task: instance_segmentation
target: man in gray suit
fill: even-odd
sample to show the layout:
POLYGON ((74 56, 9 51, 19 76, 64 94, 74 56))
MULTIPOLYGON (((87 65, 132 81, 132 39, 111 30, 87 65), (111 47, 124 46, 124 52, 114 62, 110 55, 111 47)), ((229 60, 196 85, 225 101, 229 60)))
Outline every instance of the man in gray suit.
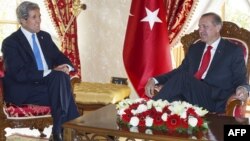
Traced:
POLYGON ((248 91, 249 87, 246 78, 246 72, 247 72, 242 48, 221 37, 220 35, 220 31, 223 25, 220 16, 214 13, 207 13, 202 15, 199 21, 199 28, 200 40, 190 46, 189 50, 180 66, 169 73, 154 77, 155 78, 150 78, 145 87, 146 95, 156 100, 159 99, 165 99, 171 102, 177 100, 183 100, 188 102, 205 108, 211 112, 216 112, 221 113, 225 112, 226 101, 231 97, 237 88, 236 98, 243 100, 248 96, 248 91), (211 45, 211 49, 209 55, 209 60, 206 67, 201 74, 202 66, 202 61, 208 48, 210 48, 211 45), (154 96, 154 91, 157 84, 163 86, 160 90, 158 94, 154 96))

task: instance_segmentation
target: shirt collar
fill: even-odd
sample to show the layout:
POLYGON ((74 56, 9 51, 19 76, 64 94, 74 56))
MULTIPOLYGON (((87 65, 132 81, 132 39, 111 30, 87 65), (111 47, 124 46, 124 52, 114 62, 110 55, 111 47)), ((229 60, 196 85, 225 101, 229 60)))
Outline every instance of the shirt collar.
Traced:
MULTIPOLYGON (((27 39, 31 39, 33 33, 29 32, 29 31, 22 27, 21 26, 21 30, 27 39)), ((35 33, 34 32, 34 34, 35 34, 35 33)))
MULTIPOLYGON (((221 39, 221 38, 220 36, 217 40, 210 45, 211 46, 214 47, 211 49, 216 50, 218 46, 221 39)), ((206 46, 206 47, 209 46, 207 43, 206 46)))

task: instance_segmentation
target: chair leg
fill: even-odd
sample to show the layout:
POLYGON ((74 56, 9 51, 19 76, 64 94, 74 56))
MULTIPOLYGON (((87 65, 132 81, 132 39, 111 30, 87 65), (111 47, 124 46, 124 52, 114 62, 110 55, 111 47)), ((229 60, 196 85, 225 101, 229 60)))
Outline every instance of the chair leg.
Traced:
POLYGON ((47 135, 43 133, 44 129, 39 128, 38 130, 40 133, 40 138, 45 138, 46 136, 47 135))
POLYGON ((2 122, 0 125, 0 141, 6 141, 6 136, 5 138, 6 133, 5 130, 6 126, 2 125, 2 122))

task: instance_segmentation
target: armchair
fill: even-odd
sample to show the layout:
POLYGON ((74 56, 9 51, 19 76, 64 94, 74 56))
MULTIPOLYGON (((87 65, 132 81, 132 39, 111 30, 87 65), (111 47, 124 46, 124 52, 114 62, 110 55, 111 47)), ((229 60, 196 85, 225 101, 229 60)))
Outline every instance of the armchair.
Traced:
MULTIPOLYGON (((44 128, 53 125, 53 120, 51 116, 51 110, 49 106, 40 106, 31 104, 27 104, 19 106, 15 105, 11 103, 6 103, 4 100, 3 82, 2 79, 4 76, 3 61, 1 57, 0 55, 0 141, 5 141, 6 139, 5 135, 6 133, 4 129, 8 127, 13 128, 24 128, 37 129, 40 133, 40 137, 43 138, 47 136, 43 133, 44 128)), ((75 83, 73 78, 72 80, 71 78, 71 84, 75 83)))
MULTIPOLYGON (((223 26, 221 32, 221 36, 225 38, 227 38, 231 41, 237 44, 244 49, 244 53, 245 61, 247 69, 247 77, 249 82, 250 80, 250 56, 249 52, 250 48, 250 32, 247 30, 243 28, 238 27, 236 24, 228 21, 224 21, 223 24, 223 26)), ((239 100, 233 98, 229 98, 229 99, 227 102, 226 111, 226 115, 231 116, 244 116, 246 115, 242 115, 242 109, 245 109, 243 113, 246 113, 247 107, 247 102, 243 102, 243 103, 239 100)), ((186 54, 189 47, 192 44, 198 40, 199 40, 199 35, 198 30, 196 30, 192 32, 192 33, 184 35, 181 39, 181 42, 183 46, 184 53, 186 54)))
POLYGON ((25 128, 29 127, 31 129, 37 129, 40 133, 40 137, 43 138, 47 136, 43 133, 44 128, 49 126, 52 125, 52 118, 50 114, 51 114, 50 107, 27 104, 21 106, 17 106, 11 103, 6 103, 4 100, 3 84, 2 79, 4 75, 3 68, 3 61, 1 57, 0 58, 0 140, 3 141, 7 140, 6 139, 5 135, 6 133, 4 129, 8 127, 13 128, 25 128))

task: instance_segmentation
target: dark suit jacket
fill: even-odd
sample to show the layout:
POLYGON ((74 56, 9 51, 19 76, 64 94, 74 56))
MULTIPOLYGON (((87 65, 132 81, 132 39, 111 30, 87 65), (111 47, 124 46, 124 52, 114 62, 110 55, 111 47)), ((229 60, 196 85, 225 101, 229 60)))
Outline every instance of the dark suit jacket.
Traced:
MULTIPOLYGON (((242 48, 239 47, 232 43, 228 40, 222 38, 215 53, 209 69, 205 78, 204 82, 208 84, 213 88, 212 92, 211 97, 215 102, 215 104, 221 105, 223 102, 231 96, 238 86, 247 84, 246 77, 246 67, 242 48)), ((159 84, 163 84, 172 76, 177 74, 181 71, 185 71, 193 76, 198 69, 206 43, 199 41, 191 46, 182 63, 178 68, 174 70, 169 73, 161 75, 156 77, 156 80, 158 80, 159 84)))
MULTIPOLYGON (((4 87, 4 96, 6 101, 14 103, 18 105, 23 103, 28 96, 35 90, 42 93, 47 93, 47 89, 45 85, 42 85, 43 75, 43 71, 38 71, 37 66, 33 52, 31 47, 28 41, 25 36, 20 29, 19 29, 4 40, 2 44, 2 49, 5 68, 4 87)), ((70 61, 57 47, 52 40, 50 35, 46 32, 40 31, 37 36, 47 64, 49 69, 54 69, 52 68, 56 66, 62 64, 68 64, 72 66, 70 61)))

